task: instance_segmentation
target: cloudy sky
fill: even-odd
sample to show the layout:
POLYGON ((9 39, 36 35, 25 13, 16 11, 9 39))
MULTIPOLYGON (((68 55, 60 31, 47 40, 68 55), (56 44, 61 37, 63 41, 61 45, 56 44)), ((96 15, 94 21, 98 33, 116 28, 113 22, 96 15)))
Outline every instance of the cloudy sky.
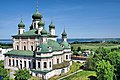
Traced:
MULTIPOLYGON (((67 33, 69 38, 120 38, 120 0, 38 0, 39 12, 43 15, 43 19, 45 22, 45 26, 47 30, 52 18, 53 18, 54 23, 56 26, 56 33, 59 37, 60 38, 64 28, 65 27, 67 33)), ((22 16, 24 24, 26 25, 25 30, 27 31, 32 21, 32 14, 35 12, 36 8, 36 0, 0 0, 0 39, 10 39, 11 37, 11 35, 13 35, 17 34, 18 24, 20 21, 21 16, 22 16)))

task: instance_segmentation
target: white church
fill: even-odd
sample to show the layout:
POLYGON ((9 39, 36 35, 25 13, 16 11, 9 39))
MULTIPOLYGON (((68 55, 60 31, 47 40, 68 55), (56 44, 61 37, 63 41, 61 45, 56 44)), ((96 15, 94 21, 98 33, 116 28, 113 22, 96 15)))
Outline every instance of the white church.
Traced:
POLYGON ((29 70, 32 76, 34 76, 41 77, 45 79, 49 79, 51 77, 55 75, 58 75, 63 74, 69 71, 70 69, 70 65, 72 64, 71 57, 71 47, 69 43, 68 45, 67 39, 67 35, 65 31, 65 29, 62 34, 62 39, 61 43, 58 43, 57 40, 57 36, 55 33, 55 26, 52 20, 49 26, 49 33, 45 28, 45 23, 44 23, 42 15, 39 12, 37 7, 36 11, 32 16, 32 23, 29 30, 27 31, 25 31, 25 26, 22 20, 22 18, 18 26, 18 34, 12 36, 13 42, 13 50, 6 53, 3 55, 5 56, 4 63, 5 68, 13 70, 16 70, 25 68, 29 70))

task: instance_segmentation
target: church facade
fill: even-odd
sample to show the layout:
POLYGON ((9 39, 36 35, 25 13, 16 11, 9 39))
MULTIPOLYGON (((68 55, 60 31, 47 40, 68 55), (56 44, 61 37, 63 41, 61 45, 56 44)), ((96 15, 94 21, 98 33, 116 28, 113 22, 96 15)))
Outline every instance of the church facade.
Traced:
POLYGON ((45 23, 44 23, 42 15, 39 13, 38 8, 37 8, 35 13, 32 16, 32 23, 29 30, 25 32, 25 26, 22 20, 22 18, 18 26, 18 34, 12 36, 13 40, 13 50, 6 53, 3 55, 5 56, 4 63, 5 68, 13 70, 16 70, 25 68, 29 70, 30 70, 32 76, 36 76, 41 77, 45 79, 47 79, 55 75, 59 75, 68 72, 70 68, 71 63, 72 65, 71 58, 71 48, 69 43, 68 45, 67 39, 67 35, 65 31, 65 29, 62 34, 62 39, 61 43, 58 43, 57 40, 57 36, 55 33, 55 26, 51 20, 51 22, 49 26, 49 32, 46 31, 45 27, 45 23))

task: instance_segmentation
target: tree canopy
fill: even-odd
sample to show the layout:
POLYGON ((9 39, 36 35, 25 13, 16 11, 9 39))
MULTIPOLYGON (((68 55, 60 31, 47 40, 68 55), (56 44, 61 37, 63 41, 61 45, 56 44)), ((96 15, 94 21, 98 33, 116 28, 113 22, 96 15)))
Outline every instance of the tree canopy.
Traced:
POLYGON ((103 61, 100 61, 97 65, 96 71, 97 77, 98 80, 113 80, 114 74, 114 67, 108 62, 110 61, 101 60, 103 61))
POLYGON ((18 70, 17 70, 15 75, 15 79, 20 80, 29 80, 27 79, 31 78, 31 76, 29 70, 25 69, 20 69, 18 70))

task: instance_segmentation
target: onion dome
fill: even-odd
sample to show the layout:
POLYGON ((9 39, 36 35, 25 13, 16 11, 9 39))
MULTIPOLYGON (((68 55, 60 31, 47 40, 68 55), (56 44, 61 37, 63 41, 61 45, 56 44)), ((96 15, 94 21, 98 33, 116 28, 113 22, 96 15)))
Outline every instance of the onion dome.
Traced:
POLYGON ((41 19, 38 24, 38 26, 44 26, 45 24, 43 20, 41 19))
POLYGON ((55 26, 51 20, 51 25, 50 23, 49 28, 55 28, 55 26))
POLYGON ((18 28, 24 28, 25 26, 23 22, 22 23, 22 18, 19 24, 18 23, 18 28))
POLYGON ((41 32, 41 35, 47 35, 47 32, 45 28, 43 28, 41 32))
POLYGON ((67 33, 66 35, 65 28, 62 34, 63 39, 64 38, 67 38, 67 33))
POLYGON ((39 12, 37 8, 36 11, 32 16, 33 19, 41 19, 42 17, 42 16, 39 12))

